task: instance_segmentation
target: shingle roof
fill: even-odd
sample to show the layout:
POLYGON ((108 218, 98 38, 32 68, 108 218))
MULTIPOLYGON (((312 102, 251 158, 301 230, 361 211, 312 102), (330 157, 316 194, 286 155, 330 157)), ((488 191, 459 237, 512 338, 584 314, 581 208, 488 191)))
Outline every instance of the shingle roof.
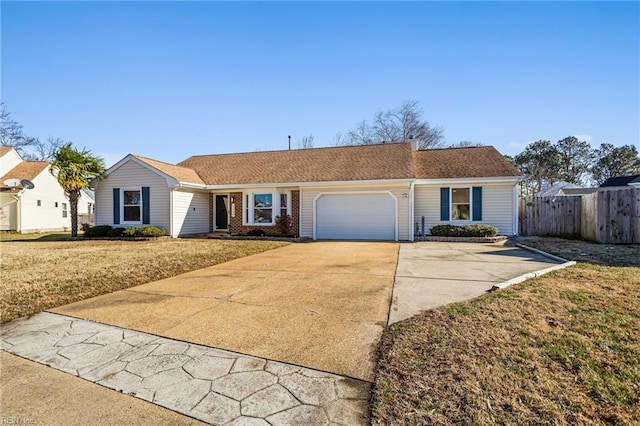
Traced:
POLYGON ((640 182, 640 175, 634 175, 630 176, 626 176, 616 177, 606 179, 600 187, 611 187, 626 186, 632 183, 640 182))
POLYGON ((209 185, 257 184, 272 183, 317 182, 393 179, 413 179, 412 151, 410 143, 394 143, 363 146, 338 147, 244 153, 196 156, 190 157, 177 165, 186 168, 191 168, 209 185))
POLYGON ((0 146, 0 156, 2 156, 9 152, 13 148, 9 146, 0 146))
POLYGON ((416 179, 465 178, 488 177, 515 177, 520 176, 519 171, 493 147, 489 146, 476 147, 437 149, 417 151, 413 152, 415 175, 416 179))
POLYGON ((204 184, 204 181, 200 177, 193 169, 163 162, 144 157, 137 155, 132 156, 152 167, 181 182, 200 184, 204 184))
MULTIPOLYGON (((44 170, 45 170, 50 163, 38 161, 23 161, 0 178, 0 184, 2 188, 10 188, 3 184, 5 180, 13 178, 23 180, 23 179, 32 180, 44 170)), ((21 184, 18 188, 22 188, 21 184)))

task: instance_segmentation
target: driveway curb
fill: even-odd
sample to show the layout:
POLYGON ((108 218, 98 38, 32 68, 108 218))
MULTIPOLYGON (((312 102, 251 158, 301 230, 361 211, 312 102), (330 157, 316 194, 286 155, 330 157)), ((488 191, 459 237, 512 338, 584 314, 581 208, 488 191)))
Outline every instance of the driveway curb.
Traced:
POLYGON ((493 286, 489 291, 495 291, 499 289, 504 289, 508 287, 525 281, 531 278, 538 277, 553 271, 563 269, 576 264, 576 261, 569 261, 566 259, 548 253, 541 250, 530 247, 520 243, 516 243, 515 245, 520 248, 524 249, 562 263, 554 266, 537 271, 527 273, 493 286))

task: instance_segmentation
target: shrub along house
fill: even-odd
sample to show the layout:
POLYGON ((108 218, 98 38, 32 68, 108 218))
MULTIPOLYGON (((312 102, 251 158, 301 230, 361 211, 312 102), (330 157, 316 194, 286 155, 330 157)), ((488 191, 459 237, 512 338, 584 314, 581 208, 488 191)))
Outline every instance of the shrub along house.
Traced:
POLYGON ((436 224, 486 224, 496 226, 501 235, 517 235, 517 192, 518 172, 494 147, 482 147, 417 150, 412 142, 374 145, 194 156, 174 165, 130 154, 109 169, 93 184, 96 190, 96 224, 118 227, 153 225, 164 228, 172 237, 213 232, 246 233, 256 228, 267 234, 277 234, 276 218, 281 215, 291 215, 293 235, 318 239, 414 240, 416 228, 424 221, 426 231, 436 224))

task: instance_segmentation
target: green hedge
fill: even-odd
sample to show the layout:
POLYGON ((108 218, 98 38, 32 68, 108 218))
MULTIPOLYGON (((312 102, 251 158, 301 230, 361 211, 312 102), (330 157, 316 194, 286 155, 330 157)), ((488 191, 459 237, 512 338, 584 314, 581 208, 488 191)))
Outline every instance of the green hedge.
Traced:
POLYGON ((88 227, 84 230, 84 236, 88 238, 100 238, 107 237, 109 232, 114 228, 108 225, 98 225, 100 226, 88 227))
POLYGON ((490 225, 478 224, 474 225, 467 225, 463 226, 451 225, 438 225, 431 228, 430 232, 432 236, 459 237, 492 237, 496 236, 498 232, 498 228, 490 225))
POLYGON ((108 225, 100 225, 98 226, 84 228, 84 236, 88 238, 120 237, 157 237, 166 235, 166 231, 164 229, 154 226, 135 227, 125 228, 118 227, 114 228, 108 225))

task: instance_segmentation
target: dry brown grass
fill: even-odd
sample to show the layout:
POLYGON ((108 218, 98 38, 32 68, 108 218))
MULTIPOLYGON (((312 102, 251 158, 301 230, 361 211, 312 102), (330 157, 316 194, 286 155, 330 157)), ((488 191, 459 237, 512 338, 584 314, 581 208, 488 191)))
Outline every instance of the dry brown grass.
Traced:
POLYGON ((580 264, 465 303, 455 304, 425 313, 390 327, 383 336, 380 362, 374 391, 372 416, 374 425, 399 424, 546 424, 551 425, 640 424, 640 275, 640 267, 610 267, 585 263, 580 264))
POLYGON ((601 244, 586 241, 576 240, 570 240, 550 237, 546 238, 534 237, 526 237, 521 240, 525 245, 551 253, 569 260, 574 260, 580 262, 585 262, 610 266, 635 266, 640 267, 640 245, 623 245, 601 244))
POLYGON ((1 257, 0 272, 2 279, 0 285, 0 322, 6 322, 18 317, 29 315, 54 307, 183 273, 282 246, 287 243, 267 241, 230 241, 195 239, 169 239, 154 241, 116 241, 4 242, 0 244, 1 257))

